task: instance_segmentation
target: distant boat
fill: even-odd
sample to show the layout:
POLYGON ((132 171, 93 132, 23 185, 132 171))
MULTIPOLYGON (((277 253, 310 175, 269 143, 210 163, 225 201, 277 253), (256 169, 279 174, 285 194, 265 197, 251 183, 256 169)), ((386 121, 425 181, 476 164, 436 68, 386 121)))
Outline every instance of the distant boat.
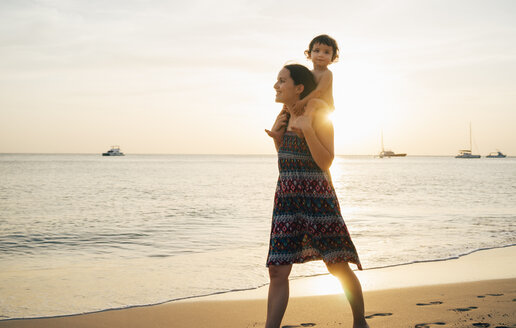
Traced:
POLYGON ((378 156, 381 158, 388 157, 388 158, 393 157, 404 157, 408 154, 404 153, 394 153, 393 151, 384 149, 383 136, 383 132, 382 130, 381 139, 381 143, 382 149, 378 156))
POLYGON ((495 152, 491 152, 488 156, 487 154, 486 158, 506 158, 506 155, 499 151, 495 152))
POLYGON ((459 150, 459 154, 454 157, 456 158, 479 158, 482 156, 472 154, 472 137, 471 126, 471 122, 470 124, 470 145, 469 149, 461 150, 459 150))
POLYGON ((111 149, 104 153, 102 153, 102 156, 124 156, 124 153, 121 152, 119 146, 112 146, 111 149))
POLYGON ((408 154, 404 153, 394 153, 394 152, 389 150, 385 150, 385 151, 380 152, 379 156, 380 158, 387 157, 404 157, 408 154))

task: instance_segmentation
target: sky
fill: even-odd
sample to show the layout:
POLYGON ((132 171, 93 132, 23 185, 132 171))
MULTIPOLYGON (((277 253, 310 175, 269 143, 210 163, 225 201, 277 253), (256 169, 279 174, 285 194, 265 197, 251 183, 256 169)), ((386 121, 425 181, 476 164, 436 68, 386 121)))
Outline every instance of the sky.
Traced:
POLYGON ((516 1, 441 0, 273 1, 222 0, 218 1, 157 1, 0 0, 0 153, 101 153, 118 144, 126 154, 275 154, 274 144, 263 130, 270 127, 282 106, 276 103, 273 85, 280 69, 287 63, 296 62, 312 67, 303 54, 312 37, 327 33, 336 39, 341 50, 339 61, 331 65, 336 110, 332 115, 335 131, 335 153, 341 155, 371 155, 380 152, 382 131, 386 148, 412 155, 453 155, 469 146, 469 125, 471 121, 474 153, 485 155, 497 149, 516 157, 516 1))

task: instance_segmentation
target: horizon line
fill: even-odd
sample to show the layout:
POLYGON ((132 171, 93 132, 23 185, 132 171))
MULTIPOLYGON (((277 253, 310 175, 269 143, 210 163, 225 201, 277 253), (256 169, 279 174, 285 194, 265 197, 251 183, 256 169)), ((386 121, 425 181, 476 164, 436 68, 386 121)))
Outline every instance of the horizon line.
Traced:
MULTIPOLYGON (((135 155, 169 155, 192 156, 276 156, 276 153, 208 153, 130 153, 132 154, 121 156, 103 156, 106 157, 121 157, 135 155)), ((53 152, 0 152, 0 155, 97 155, 102 156, 102 153, 92 153, 88 152, 82 153, 75 153, 53 152)), ((454 157, 457 155, 443 154, 416 154, 410 155, 408 153, 406 157, 454 157)), ((335 154, 335 156, 344 156, 367 157, 378 157, 378 154, 335 154)), ((516 156, 507 155, 507 158, 511 158, 516 156)), ((486 157, 487 155, 481 156, 486 157)))

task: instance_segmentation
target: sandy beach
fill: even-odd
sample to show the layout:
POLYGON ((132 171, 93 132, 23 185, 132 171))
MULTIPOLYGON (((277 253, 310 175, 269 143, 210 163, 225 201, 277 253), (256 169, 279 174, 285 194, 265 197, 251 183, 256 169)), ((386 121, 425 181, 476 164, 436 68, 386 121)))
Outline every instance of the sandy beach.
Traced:
MULTIPOLYGON (((413 264, 396 267, 364 271, 357 273, 364 285, 367 317, 371 327, 516 327, 516 246, 476 252, 453 260, 413 264)), ((267 286, 256 290, 233 293, 157 305, 105 311, 94 313, 60 317, 1 321, 0 327, 185 327, 240 327, 264 327, 267 286)), ((282 327, 351 327, 351 313, 346 300, 331 276, 320 276, 291 281, 291 297, 282 327)))

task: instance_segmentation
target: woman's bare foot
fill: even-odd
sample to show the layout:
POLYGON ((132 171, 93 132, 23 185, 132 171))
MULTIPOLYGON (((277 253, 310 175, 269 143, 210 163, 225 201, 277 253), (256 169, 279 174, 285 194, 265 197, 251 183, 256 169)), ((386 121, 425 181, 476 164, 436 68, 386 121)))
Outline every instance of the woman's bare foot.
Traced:
POLYGON ((353 328, 370 328, 366 321, 364 320, 363 322, 358 324, 356 323, 353 324, 353 328))

